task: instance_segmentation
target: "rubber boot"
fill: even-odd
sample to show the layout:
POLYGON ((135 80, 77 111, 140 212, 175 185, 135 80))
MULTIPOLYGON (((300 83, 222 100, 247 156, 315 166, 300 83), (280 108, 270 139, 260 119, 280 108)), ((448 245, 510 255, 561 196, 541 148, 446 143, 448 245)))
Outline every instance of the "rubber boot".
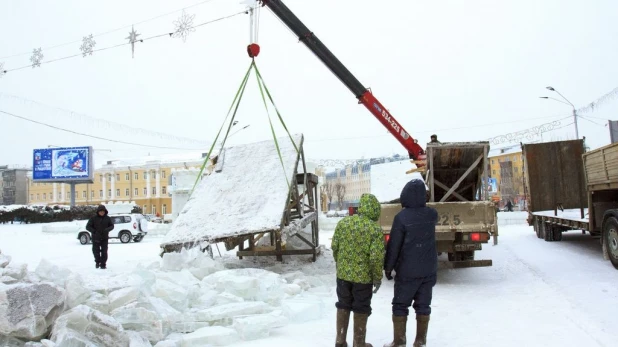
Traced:
POLYGON ((416 315, 417 325, 417 329, 415 341, 412 347, 426 347, 426 340, 428 327, 430 316, 428 315, 416 315))
POLYGON ((336 322, 337 326, 336 337, 336 342, 335 347, 348 347, 346 340, 349 323, 350 311, 342 309, 337 309, 337 318, 336 322))
POLYGON ((393 330, 394 338, 392 342, 383 346, 385 347, 406 347, 406 332, 407 316, 396 316, 392 315, 393 326, 393 330))
POLYGON ((353 347, 373 347, 372 344, 365 342, 366 334, 366 327, 369 314, 364 314, 354 313, 354 328, 353 347))

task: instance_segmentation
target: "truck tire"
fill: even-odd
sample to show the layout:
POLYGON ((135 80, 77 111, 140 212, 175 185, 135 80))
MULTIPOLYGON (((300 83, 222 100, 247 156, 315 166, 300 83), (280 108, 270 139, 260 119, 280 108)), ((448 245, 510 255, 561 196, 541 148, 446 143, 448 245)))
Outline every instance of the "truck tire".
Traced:
POLYGON ((603 226, 603 238, 606 243, 609 258, 613 266, 618 270, 618 219, 615 217, 609 217, 605 222, 603 226))
POLYGON ((562 231, 559 227, 555 226, 554 225, 551 229, 552 233, 552 237, 553 241, 561 241, 562 239, 562 231))
POLYGON ((542 227, 542 231, 541 234, 543 238, 546 242, 550 242, 553 241, 553 237, 552 228, 550 224, 543 222, 541 223, 542 227))

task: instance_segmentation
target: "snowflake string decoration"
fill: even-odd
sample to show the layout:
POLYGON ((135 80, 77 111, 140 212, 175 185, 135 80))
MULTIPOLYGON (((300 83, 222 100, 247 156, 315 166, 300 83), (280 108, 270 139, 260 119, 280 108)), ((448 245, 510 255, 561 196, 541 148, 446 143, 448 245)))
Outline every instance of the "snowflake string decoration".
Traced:
POLYGON ((193 23, 194 17, 195 19, 195 14, 191 15, 188 14, 183 10, 181 17, 178 20, 174 21, 175 29, 174 33, 171 35, 174 37, 181 37, 183 40, 183 42, 186 42, 186 38, 188 34, 195 31, 193 23))
POLYGON ((138 41, 137 36, 139 36, 142 34, 139 34, 135 31, 133 25, 132 27, 132 31, 130 32, 128 37, 125 38, 128 39, 130 44, 131 44, 132 54, 132 58, 134 58, 134 43, 138 41))
POLYGON ((86 57, 86 55, 92 55, 96 42, 94 39, 92 34, 88 36, 83 37, 82 45, 80 47, 81 52, 82 50, 83 57, 86 57))
POLYGON ((40 48, 32 50, 34 51, 30 59, 33 68, 42 66, 41 65, 41 61, 42 61, 44 56, 42 53, 42 49, 40 48))

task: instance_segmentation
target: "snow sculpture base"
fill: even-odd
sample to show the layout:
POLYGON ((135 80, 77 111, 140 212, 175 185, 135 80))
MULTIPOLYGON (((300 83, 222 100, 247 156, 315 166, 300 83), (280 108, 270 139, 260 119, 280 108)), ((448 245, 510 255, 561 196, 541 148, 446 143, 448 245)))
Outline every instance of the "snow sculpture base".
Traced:
POLYGON ((214 171, 201 180, 161 244, 162 253, 178 252, 183 248, 200 247, 201 251, 208 250, 212 256, 210 244, 223 242, 228 250, 238 247, 237 255, 241 258, 245 256, 274 256, 281 262, 283 255, 312 255, 315 262, 319 249, 317 209, 318 176, 307 172, 303 144, 303 134, 292 136, 293 142, 288 136, 278 138, 279 152, 274 140, 225 148, 216 159, 214 171), (307 248, 286 249, 286 240, 297 237, 307 248), (310 234, 303 232, 305 228, 312 230, 310 234))

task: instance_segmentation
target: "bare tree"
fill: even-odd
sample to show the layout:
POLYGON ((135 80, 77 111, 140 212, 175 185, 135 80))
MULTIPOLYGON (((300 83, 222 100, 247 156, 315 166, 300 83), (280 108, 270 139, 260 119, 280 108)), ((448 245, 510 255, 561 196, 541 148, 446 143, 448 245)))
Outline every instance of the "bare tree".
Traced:
POLYGON ((334 185, 335 194, 337 198, 338 205, 338 209, 341 210, 342 208, 342 203, 345 197, 346 192, 346 188, 345 184, 342 183, 341 180, 337 180, 337 181, 334 185))
POLYGON ((328 205, 330 205, 326 208, 329 209, 333 199, 333 197, 335 194, 335 185, 332 181, 328 181, 322 185, 321 188, 321 193, 325 194, 328 200, 328 205))

